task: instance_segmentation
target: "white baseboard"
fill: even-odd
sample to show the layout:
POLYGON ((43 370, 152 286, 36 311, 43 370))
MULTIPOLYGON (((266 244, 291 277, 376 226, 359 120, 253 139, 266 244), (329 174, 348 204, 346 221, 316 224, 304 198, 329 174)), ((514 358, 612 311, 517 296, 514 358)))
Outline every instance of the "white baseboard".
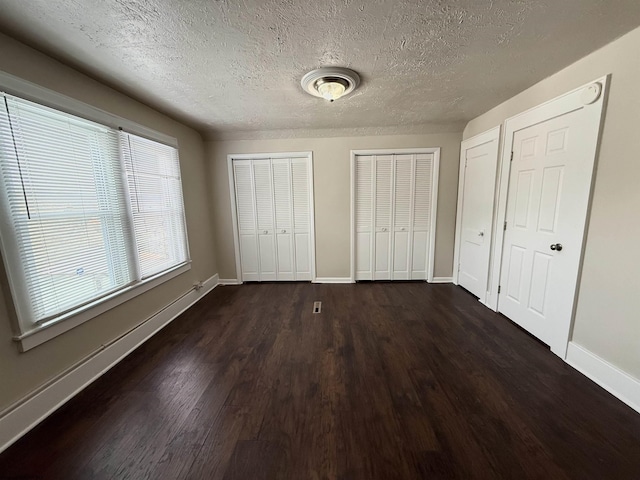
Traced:
POLYGON ((0 414, 0 452, 3 451, 91 383, 101 376, 139 346, 203 297, 219 284, 218 274, 203 282, 203 287, 198 290, 194 288, 180 297, 127 333, 98 350, 39 389, 24 398, 0 414))
POLYGON ((428 283, 440 284, 443 283, 453 283, 453 278, 451 277, 434 277, 432 281, 428 283))
POLYGON ((599 385, 633 409, 640 413, 640 381, 581 346, 573 342, 569 342, 567 353, 566 362, 574 368, 599 385))
POLYGON ((345 284, 356 283, 349 277, 317 277, 311 282, 313 283, 317 283, 338 284, 345 284))
POLYGON ((219 284, 224 286, 233 285, 239 285, 243 284, 237 279, 220 279, 219 282, 219 284))

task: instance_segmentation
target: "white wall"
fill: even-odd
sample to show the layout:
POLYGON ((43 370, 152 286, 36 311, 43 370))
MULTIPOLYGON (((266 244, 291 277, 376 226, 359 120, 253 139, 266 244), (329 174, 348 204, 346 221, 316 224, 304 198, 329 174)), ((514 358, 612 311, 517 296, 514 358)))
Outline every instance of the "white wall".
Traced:
POLYGON ((613 74, 597 170, 581 280, 572 340, 608 362, 640 380, 640 275, 640 138, 640 29, 637 29, 537 84, 468 123, 464 132, 464 139, 469 138, 501 123, 507 118, 553 98, 607 74, 613 74))
POLYGON ((207 152, 210 163, 216 242, 220 279, 236 279, 232 222, 228 179, 227 154, 299 151, 313 151, 314 172, 317 277, 350 277, 350 150, 431 147, 441 147, 439 188, 435 254, 435 277, 451 277, 452 273, 459 149, 461 138, 461 133, 448 133, 428 134, 419 135, 405 135, 254 140, 213 141, 207 143, 207 152))

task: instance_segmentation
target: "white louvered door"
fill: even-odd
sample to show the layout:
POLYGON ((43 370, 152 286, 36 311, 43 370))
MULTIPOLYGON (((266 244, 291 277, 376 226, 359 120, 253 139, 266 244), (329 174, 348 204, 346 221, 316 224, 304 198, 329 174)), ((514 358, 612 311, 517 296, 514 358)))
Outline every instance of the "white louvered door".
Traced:
POLYGON ((414 155, 396 155, 394 161, 394 189, 393 222, 392 257, 392 280, 406 280, 410 279, 410 274, 409 263, 411 246, 410 235, 413 189, 413 180, 414 155))
POLYGON ((295 280, 294 263, 293 234, 293 209, 291 179, 291 167, 289 159, 272 159, 273 189, 275 213, 275 238, 277 262, 277 280, 295 280))
POLYGON ((391 227, 393 195, 392 183, 393 173, 393 155, 374 156, 375 174, 375 191, 374 222, 375 226, 374 245, 374 263, 373 280, 391 280, 391 227))
POLYGON ((354 169, 355 179, 354 218, 355 280, 426 280, 428 275, 430 232, 431 227, 434 154, 403 154, 399 155, 356 155, 354 169))
POLYGON ((412 238, 411 280, 426 280, 428 277, 428 254, 430 234, 432 209, 433 167, 433 154, 416 154, 415 167, 414 192, 412 238))
POLYGON ((355 199, 355 275, 357 280, 372 280, 373 226, 373 217, 372 212, 374 187, 372 183, 374 179, 373 170, 373 156, 355 156, 355 186, 356 190, 355 199))
POLYGON ((311 229, 311 206, 309 185, 310 173, 310 161, 306 158, 292 158, 291 163, 292 191, 293 209, 293 237, 295 256, 295 272, 296 280, 312 280, 311 229))
POLYGON ((254 188, 252 162, 251 160, 238 160, 233 162, 235 189, 239 246, 243 279, 247 281, 260 281, 258 254, 257 232, 255 206, 255 190, 254 188))
POLYGON ((269 161, 253 160, 253 165, 255 192, 257 233, 260 271, 260 280, 264 281, 277 280, 276 257, 276 250, 274 230, 274 219, 273 194, 271 172, 271 166, 269 161))
POLYGON ((243 281, 274 281, 312 280, 313 275, 312 262, 312 202, 310 190, 311 167, 309 158, 263 158, 259 159, 236 159, 232 160, 238 232, 238 245, 240 252, 240 267, 243 281))

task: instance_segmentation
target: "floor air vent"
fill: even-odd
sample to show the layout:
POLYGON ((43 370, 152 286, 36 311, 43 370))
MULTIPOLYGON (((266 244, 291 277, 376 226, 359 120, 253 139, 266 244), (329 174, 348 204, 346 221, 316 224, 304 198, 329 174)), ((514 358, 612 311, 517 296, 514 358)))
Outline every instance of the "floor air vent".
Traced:
POLYGON ((315 301, 313 307, 313 312, 314 314, 321 313, 321 303, 323 303, 319 301, 315 301))

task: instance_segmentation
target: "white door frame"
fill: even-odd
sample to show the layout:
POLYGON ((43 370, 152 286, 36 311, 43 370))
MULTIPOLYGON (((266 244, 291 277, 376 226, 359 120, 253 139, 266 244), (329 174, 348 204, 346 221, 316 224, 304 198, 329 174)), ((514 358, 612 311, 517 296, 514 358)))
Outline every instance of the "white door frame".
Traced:
POLYGON ((235 187, 233 167, 233 160, 255 160, 268 159, 291 158, 307 158, 309 162, 309 197, 310 219, 310 256, 312 281, 316 281, 316 260, 315 237, 315 215, 314 192, 313 165, 313 151, 305 151, 303 152, 288 152, 266 153, 244 154, 229 154, 227 157, 227 163, 233 228, 236 271, 237 283, 243 283, 240 254, 238 222, 237 219, 237 208, 235 194, 235 187))
MULTIPOLYGON (((592 144, 594 154, 593 165, 594 173, 598 153, 598 149, 604 117, 603 113, 606 102, 611 75, 608 75, 597 79, 567 93, 517 115, 509 118, 505 121, 503 141, 499 169, 498 213, 496 219, 496 226, 500 227, 506 220, 507 200, 509 185, 511 161, 511 154, 513 147, 513 135, 518 131, 528 127, 571 112, 581 110, 587 105, 599 107, 584 110, 592 122, 597 122, 598 134, 583 140, 592 144), (597 83, 601 84, 602 92, 596 101, 589 104, 584 104, 588 96, 587 87, 597 83)), ((487 298, 487 306, 498 312, 498 290, 500 283, 500 274, 502 265, 504 236, 504 228, 496 228, 497 233, 493 249, 492 279, 487 298)), ((585 226, 581 246, 581 256, 575 293, 574 305, 564 347, 551 348, 554 352, 562 358, 566 358, 566 351, 575 314, 575 300, 578 294, 587 228, 595 175, 592 175, 591 182, 590 196, 587 208, 585 226)))
MULTIPOLYGON (((462 208, 464 197, 466 151, 481 145, 495 141, 497 146, 496 155, 496 170, 494 179, 497 178, 497 167, 499 155, 499 143, 501 127, 500 125, 461 142, 460 160, 459 167, 459 177, 455 235, 454 260, 453 283, 458 285, 461 241, 462 213, 462 208)), ((493 250, 493 243, 497 233, 495 220, 497 213, 496 188, 496 183, 494 182, 493 194, 494 202, 490 241, 490 249, 493 250)), ((490 257, 488 268, 488 277, 487 286, 489 286, 491 281, 491 259, 490 257)), ((483 297, 478 298, 481 303, 486 304, 487 292, 486 291, 483 297)))
POLYGON ((356 166, 355 161, 356 156, 381 155, 433 154, 432 179, 431 211, 430 220, 429 243, 427 255, 428 262, 427 271, 427 282, 432 283, 434 278, 435 248, 437 205, 439 174, 440 147, 432 147, 428 148, 383 149, 363 150, 351 150, 351 190, 350 241, 350 277, 351 283, 355 283, 355 265, 356 261, 355 252, 355 210, 356 174, 355 170, 356 166))

